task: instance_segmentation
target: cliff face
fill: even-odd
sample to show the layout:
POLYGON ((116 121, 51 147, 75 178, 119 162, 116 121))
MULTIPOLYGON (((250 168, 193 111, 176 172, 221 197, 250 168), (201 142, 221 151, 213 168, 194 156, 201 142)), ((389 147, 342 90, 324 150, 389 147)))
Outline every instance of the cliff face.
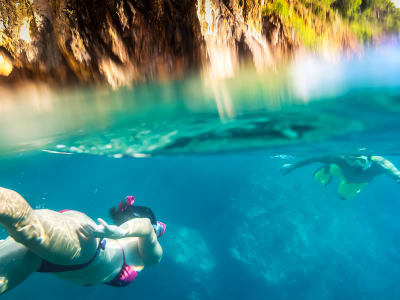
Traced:
POLYGON ((204 66, 210 76, 219 78, 233 75, 234 72, 244 64, 251 64, 260 69, 272 63, 268 45, 265 37, 262 33, 262 29, 261 4, 254 0, 249 1, 227 0, 223 2, 221 1, 199 0, 197 4, 197 17, 200 24, 201 34, 201 38, 205 45, 205 56, 208 60, 204 66))
POLYGON ((53 16, 45 0, 41 0, 34 3, 27 1, 0 1, 0 74, 5 75, 9 75, 14 80, 22 76, 30 78, 42 78, 52 76, 62 79, 69 75, 69 70, 65 66, 65 61, 58 47, 54 38, 52 24, 53 16), (1 61, 6 62, 1 65, 1 61))
POLYGON ((252 62, 258 67, 265 65, 270 58, 266 38, 262 35, 261 8, 259 1, 220 0, 158 0, 152 1, 130 0, 87 1, 69 0, 49 1, 41 0, 0 2, 0 75, 11 80, 22 78, 32 78, 60 82, 107 82, 113 86, 125 85, 133 82, 169 76, 179 77, 188 72, 202 68, 209 70, 212 76, 226 76, 234 72, 243 60, 252 62))
POLYGON ((273 64, 274 58, 288 55, 294 52, 298 44, 292 33, 283 25, 278 15, 262 16, 264 1, 254 0, 243 1, 239 0, 95 0, 91 1, 65 0, 50 1, 46 0, 1 0, 0 5, 0 80, 13 82, 26 78, 56 83, 107 83, 115 87, 141 81, 169 77, 180 77, 188 73, 199 69, 214 77, 230 76, 245 63, 249 63, 260 69, 273 64))
POLYGON ((99 82, 106 81, 115 86, 139 80, 166 75, 173 71, 176 75, 197 66, 201 60, 202 45, 195 7, 191 1, 152 1, 126 1, 122 0, 110 1, 89 1, 67 0, 54 1, 34 0, 24 2, 23 9, 17 1, 9 1, 9 4, 0 4, 0 29, 2 33, 0 44, 14 59, 14 66, 19 76, 27 76, 31 74, 49 79, 62 81, 77 80, 81 82, 99 82))

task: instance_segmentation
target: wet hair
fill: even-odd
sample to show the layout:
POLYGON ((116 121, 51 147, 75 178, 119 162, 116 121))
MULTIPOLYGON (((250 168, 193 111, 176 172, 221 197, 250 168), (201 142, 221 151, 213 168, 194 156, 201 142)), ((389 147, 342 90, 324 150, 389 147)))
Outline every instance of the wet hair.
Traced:
POLYGON ((132 219, 137 218, 149 218, 152 224, 155 225, 157 224, 156 218, 153 212, 150 208, 143 206, 139 206, 133 205, 126 207, 123 211, 119 211, 118 208, 114 207, 110 209, 110 215, 115 225, 119 226, 124 223, 132 219))

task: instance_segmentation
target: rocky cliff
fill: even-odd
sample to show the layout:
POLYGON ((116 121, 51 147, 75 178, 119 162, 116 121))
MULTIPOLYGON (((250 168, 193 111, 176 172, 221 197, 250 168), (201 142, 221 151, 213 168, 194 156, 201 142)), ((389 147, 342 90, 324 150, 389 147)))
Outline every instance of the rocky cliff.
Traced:
POLYGON ((274 65, 278 59, 292 55, 301 45, 293 29, 288 27, 278 12, 266 10, 266 1, 256 0, 156 0, 149 1, 139 0, 97 0, 89 1, 67 0, 0 0, 0 80, 4 82, 16 82, 20 80, 31 79, 60 84, 69 83, 107 83, 114 87, 144 81, 163 78, 178 78, 201 69, 212 77, 221 77, 230 76, 246 63, 260 69, 274 65))

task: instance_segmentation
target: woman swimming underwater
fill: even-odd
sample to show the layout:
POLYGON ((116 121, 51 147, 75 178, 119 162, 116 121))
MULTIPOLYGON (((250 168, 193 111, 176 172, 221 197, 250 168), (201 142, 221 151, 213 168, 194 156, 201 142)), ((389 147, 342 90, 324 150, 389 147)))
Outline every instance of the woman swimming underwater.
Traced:
POLYGON ((322 163, 323 165, 314 173, 313 177, 321 183, 326 186, 330 183, 333 176, 337 176, 340 180, 340 183, 338 189, 339 196, 343 199, 349 199, 355 196, 371 181, 378 175, 385 174, 391 177, 398 183, 400 183, 400 171, 388 160, 381 156, 351 155, 341 154, 339 155, 325 156, 306 159, 293 164, 287 164, 282 167, 282 171, 283 175, 290 174, 293 170, 315 163, 322 163))
POLYGON ((111 208, 110 213, 115 225, 110 225, 101 219, 98 225, 84 213, 72 210, 65 210, 58 212, 52 210, 42 209, 34 210, 21 195, 14 191, 0 187, 0 225, 6 229, 9 235, 7 239, 0 242, 0 294, 14 288, 34 272, 52 273, 60 278, 80 284, 87 285, 99 284, 103 283, 118 287, 125 286, 133 281, 137 275, 144 267, 156 264, 162 259, 162 249, 157 238, 164 234, 166 227, 164 223, 157 221, 151 209, 146 207, 133 205, 135 197, 129 196, 119 204, 118 208, 111 208))

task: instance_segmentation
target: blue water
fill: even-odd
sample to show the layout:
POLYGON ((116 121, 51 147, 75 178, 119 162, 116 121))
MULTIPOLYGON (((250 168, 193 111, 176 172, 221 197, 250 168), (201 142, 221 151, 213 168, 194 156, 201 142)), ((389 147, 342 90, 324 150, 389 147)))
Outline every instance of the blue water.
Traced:
MULTIPOLYGON (((4 158, 0 161, 0 185, 17 190, 36 208, 47 208, 58 210, 65 208, 81 210, 94 218, 101 217, 108 218, 107 211, 127 195, 135 194, 137 203, 152 207, 158 218, 168 224, 167 232, 160 240, 164 250, 164 257, 159 265, 144 269, 133 285, 119 289, 106 286, 81 287, 44 274, 34 274, 19 287, 3 295, 1 299, 90 299, 110 297, 142 299, 399 299, 398 279, 400 275, 399 202, 400 187, 387 176, 376 177, 354 200, 341 201, 336 193, 337 181, 324 188, 311 177, 317 165, 297 170, 284 178, 279 171, 282 164, 297 161, 295 157, 277 156, 263 150, 197 156, 189 155, 136 159, 114 159, 101 156, 77 155, 59 155, 37 152, 4 158)), ((400 157, 386 157, 399 166, 400 157)))
MULTIPOLYGON (((344 201, 338 197, 336 179, 326 188, 311 177, 318 165, 307 166, 283 177, 280 172, 283 164, 295 162, 305 157, 343 153, 383 155, 400 168, 400 55, 397 46, 365 52, 364 57, 327 64, 312 58, 296 66, 288 73, 244 73, 235 78, 209 82, 196 77, 179 82, 160 82, 114 91, 102 88, 86 88, 51 90, 30 86, 2 95, 0 113, 0 186, 13 189, 23 195, 34 208, 81 210, 94 219, 101 217, 109 221, 108 210, 129 195, 134 195, 138 204, 151 207, 159 220, 167 223, 167 233, 159 240, 165 252, 161 264, 144 269, 132 285, 118 289, 107 286, 81 287, 45 274, 35 273, 20 286, 0 297, 6 300, 25 299, 86 299, 119 297, 131 299, 228 299, 233 300, 252 299, 400 299, 398 280, 400 276, 400 218, 400 186, 387 176, 377 177, 353 199, 344 201)), ((6 234, 0 228, 0 238, 6 234)))

